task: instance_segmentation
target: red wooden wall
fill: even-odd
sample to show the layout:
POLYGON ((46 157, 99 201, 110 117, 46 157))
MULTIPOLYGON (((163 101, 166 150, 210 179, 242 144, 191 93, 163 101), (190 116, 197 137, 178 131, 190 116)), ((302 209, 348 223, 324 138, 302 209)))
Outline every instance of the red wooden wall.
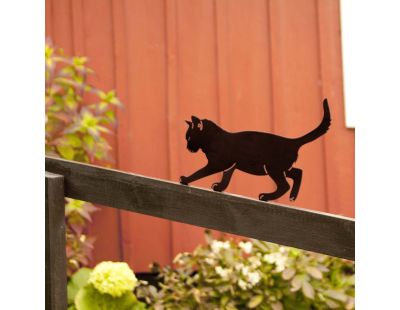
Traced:
MULTIPOLYGON (((96 72, 91 82, 103 89, 116 89, 126 108, 118 112, 119 127, 111 140, 118 169, 164 179, 178 180, 180 175, 188 175, 206 162, 202 154, 191 154, 185 148, 185 120, 193 115, 214 120, 229 131, 251 130, 267 131, 290 137, 297 137, 311 130, 320 122, 322 115, 321 101, 325 97, 329 98, 333 122, 331 129, 326 136, 302 148, 296 165, 304 170, 303 183, 296 206, 354 217, 354 130, 345 128, 343 98, 339 0, 77 0, 46 0, 46 36, 69 54, 86 55, 90 58, 90 65, 96 72)), ((137 271, 147 271, 149 262, 169 263, 177 252, 190 250, 203 240, 203 229, 137 214, 105 208, 96 215, 91 231, 96 235, 95 261, 107 259, 127 261, 137 271)), ((272 181, 266 177, 255 177, 236 171, 228 191, 256 198, 260 192, 273 190, 272 181)), ((213 176, 197 182, 197 186, 209 187, 219 176, 213 176)), ((286 194, 279 202, 290 203, 286 194)))

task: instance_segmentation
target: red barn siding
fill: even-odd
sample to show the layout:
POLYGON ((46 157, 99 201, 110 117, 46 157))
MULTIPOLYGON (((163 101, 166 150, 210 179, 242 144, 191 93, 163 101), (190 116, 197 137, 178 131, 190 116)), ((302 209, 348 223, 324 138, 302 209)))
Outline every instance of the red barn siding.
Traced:
MULTIPOLYGON (((186 152, 184 136, 186 126, 183 121, 193 115, 214 120, 230 131, 251 130, 268 131, 291 137, 299 136, 311 130, 319 123, 322 113, 321 102, 324 97, 329 97, 333 122, 331 129, 326 136, 302 148, 296 165, 304 170, 303 182, 296 206, 346 215, 354 217, 354 130, 345 128, 343 98, 339 4, 338 0, 279 0, 202 0, 46 0, 46 36, 69 54, 87 55, 96 74, 91 82, 105 89, 115 88, 126 107, 118 112, 119 127, 110 139, 114 148, 115 166, 119 169, 164 179, 178 180, 179 176, 189 174, 206 162, 203 155, 186 152)), ((97 238, 94 261, 109 259, 127 261, 137 271, 147 271, 149 262, 169 263, 177 252, 190 250, 203 240, 203 229, 137 214, 105 208, 96 215, 91 231, 97 238)), ((274 185, 270 179, 236 172, 227 192, 257 197, 260 192, 273 190, 274 185)), ((196 182, 197 186, 209 187, 219 176, 212 176, 196 182)), ((289 203, 286 194, 279 202, 289 203)))

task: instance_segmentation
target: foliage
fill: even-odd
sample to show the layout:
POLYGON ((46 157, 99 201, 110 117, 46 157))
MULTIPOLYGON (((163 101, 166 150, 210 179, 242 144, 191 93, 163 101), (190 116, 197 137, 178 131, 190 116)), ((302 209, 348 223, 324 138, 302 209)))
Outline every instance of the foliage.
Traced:
POLYGON ((74 306, 74 301, 76 296, 80 289, 84 287, 87 283, 90 275, 92 271, 92 269, 84 267, 83 267, 73 274, 68 281, 67 289, 68 303, 69 305, 74 306))
POLYGON ((102 262, 96 266, 93 270, 86 268, 82 268, 75 273, 70 279, 68 283, 68 310, 141 310, 146 309, 146 305, 138 301, 133 292, 134 287, 139 284, 133 272, 126 263, 114 262, 102 262))
MULTIPOLYGON (((109 126, 115 124, 114 106, 122 106, 114 91, 105 92, 90 85, 87 81, 88 76, 94 72, 87 65, 87 57, 66 57, 61 49, 57 49, 46 43, 45 50, 45 109, 46 113, 45 138, 46 154, 49 155, 82 162, 91 163, 97 160, 106 163, 111 163, 110 152, 111 148, 104 135, 110 133, 109 126)), ((66 204, 66 228, 68 276, 81 267, 87 265, 91 255, 94 239, 85 233, 85 228, 91 220, 91 215, 96 209, 92 204, 77 200, 67 199, 66 204)))
POLYGON ((207 231, 206 236, 207 245, 201 245, 196 248, 193 253, 182 253, 177 255, 174 261, 178 268, 174 269, 169 266, 159 269, 161 281, 159 291, 151 286, 138 287, 137 296, 143 298, 156 310, 167 309, 267 309, 271 310, 288 309, 298 310, 307 309, 354 309, 354 262, 292 248, 255 240, 237 242, 230 240, 215 240, 207 231))
POLYGON ((65 213, 66 229, 66 246, 67 268, 67 275, 71 276, 73 272, 83 266, 87 266, 91 257, 93 246, 95 240, 94 237, 88 236, 85 232, 86 223, 91 221, 91 215, 97 208, 90 203, 82 201, 67 198, 66 201, 65 213))
POLYGON ((111 133, 107 126, 115 123, 115 115, 112 107, 122 105, 114 91, 105 92, 87 84, 87 76, 94 71, 86 66, 87 57, 66 57, 61 49, 55 50, 51 45, 46 45, 46 87, 45 91, 46 97, 46 152, 55 156, 60 156, 66 159, 92 163, 95 159, 111 161, 109 154, 110 146, 102 133, 111 133))

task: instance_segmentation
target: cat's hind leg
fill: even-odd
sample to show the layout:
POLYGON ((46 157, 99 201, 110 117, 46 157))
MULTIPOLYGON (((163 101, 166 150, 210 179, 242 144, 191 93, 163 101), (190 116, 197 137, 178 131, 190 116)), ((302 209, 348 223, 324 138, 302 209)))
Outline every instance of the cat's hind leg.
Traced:
POLYGON ((286 176, 292 179, 293 179, 293 185, 290 194, 290 200, 293 201, 297 198, 299 191, 302 179, 302 170, 297 168, 292 168, 291 170, 287 171, 286 172, 286 176))
POLYGON ((283 171, 278 171, 268 170, 268 172, 269 176, 273 179, 277 186, 277 188, 274 192, 270 193, 262 193, 259 195, 259 199, 265 201, 273 200, 277 199, 283 195, 288 191, 290 187, 286 179, 285 175, 283 171))
POLYGON ((235 169, 236 163, 229 168, 223 171, 223 175, 221 181, 216 183, 212 184, 212 189, 215 191, 221 192, 225 190, 228 186, 231 178, 235 169))

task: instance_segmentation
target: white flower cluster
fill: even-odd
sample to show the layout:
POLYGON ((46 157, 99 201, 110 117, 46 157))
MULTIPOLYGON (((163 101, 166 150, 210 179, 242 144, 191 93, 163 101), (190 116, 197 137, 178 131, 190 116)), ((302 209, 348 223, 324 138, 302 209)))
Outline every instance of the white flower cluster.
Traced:
POLYGON ((250 264, 253 269, 256 269, 262 265, 261 261, 260 261, 259 257, 251 256, 248 260, 250 264))
POLYGON ((221 250, 222 249, 229 249, 230 247, 230 242, 228 241, 224 241, 224 242, 216 240, 213 240, 211 244, 211 248, 214 253, 218 254, 221 250))
POLYGON ((260 273, 256 270, 255 269, 259 266, 257 263, 257 266, 253 265, 249 266, 245 266, 243 263, 239 263, 234 266, 236 271, 240 271, 240 272, 243 277, 243 278, 239 279, 238 284, 241 289, 246 290, 251 288, 257 284, 258 284, 261 279, 260 273))
POLYGON ((241 241, 240 243, 239 241, 239 246, 246 254, 250 254, 252 250, 252 246, 253 246, 251 242, 249 241, 245 242, 241 241))
POLYGON ((232 272, 233 271, 227 268, 222 268, 221 266, 217 266, 216 268, 215 266, 215 270, 218 275, 224 280, 228 280, 232 272))
POLYGON ((262 257, 264 261, 271 264, 275 264, 276 266, 275 271, 280 272, 281 272, 285 269, 285 265, 287 260, 287 257, 283 255, 279 252, 274 252, 276 253, 266 254, 262 257))
POLYGON ((205 257, 205 262, 210 265, 214 265, 216 262, 214 258, 207 257, 206 259, 205 257))

